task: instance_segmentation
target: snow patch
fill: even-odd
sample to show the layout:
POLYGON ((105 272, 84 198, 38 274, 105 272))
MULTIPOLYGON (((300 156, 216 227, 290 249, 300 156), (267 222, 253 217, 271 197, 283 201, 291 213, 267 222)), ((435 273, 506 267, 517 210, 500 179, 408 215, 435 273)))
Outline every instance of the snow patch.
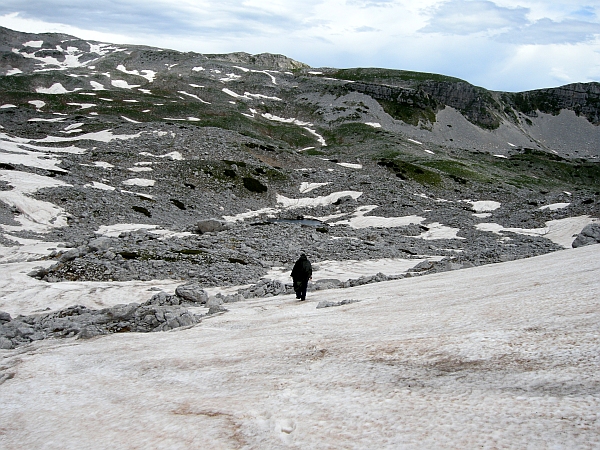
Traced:
POLYGON ((481 223, 476 225, 476 229, 483 231, 489 231, 501 235, 507 232, 518 234, 533 236, 545 237, 553 242, 566 248, 570 248, 575 238, 585 226, 591 223, 599 223, 600 219, 594 219, 587 216, 580 216, 554 220, 546 222, 546 227, 532 229, 516 228, 506 228, 501 225, 494 223, 481 223))
POLYGON ((65 88, 61 83, 54 83, 53 85, 48 88, 39 87, 35 89, 37 93, 48 94, 54 94, 56 95, 61 94, 65 94, 75 92, 83 89, 79 88, 76 88, 70 91, 65 88))
POLYGON ((319 183, 302 182, 299 188, 299 192, 302 193, 307 193, 312 191, 313 190, 326 185, 331 184, 327 182, 319 183))
POLYGON ((472 209, 476 211, 477 213, 493 211, 501 207, 501 203, 494 201, 478 201, 472 202, 474 201, 464 200, 472 205, 472 209))
POLYGON ((540 207, 539 210, 547 210, 554 211, 560 209, 562 209, 567 207, 572 203, 553 203, 555 204, 551 204, 540 207))
POLYGON ((197 95, 189 93, 185 91, 178 91, 178 93, 191 97, 205 104, 210 104, 209 102, 205 101, 197 96, 197 95))
POLYGON ((364 193, 356 191, 343 191, 339 192, 335 192, 329 195, 312 198, 300 198, 296 199, 288 198, 277 193, 276 199, 278 204, 287 209, 294 209, 308 207, 326 206, 334 203, 341 198, 349 196, 355 200, 364 193))
POLYGON ((177 151, 176 151, 161 155, 157 155, 147 152, 141 152, 138 154, 145 156, 149 156, 159 158, 169 158, 173 160, 182 160, 184 159, 181 153, 177 151))
POLYGON ((424 217, 416 216, 415 215, 399 217, 390 217, 364 216, 379 207, 376 205, 367 205, 357 208, 352 217, 348 219, 329 224, 333 226, 342 225, 348 225, 353 228, 358 229, 378 227, 383 228, 389 228, 407 226, 413 224, 421 224, 425 219, 424 217))
POLYGON ((33 40, 23 43, 23 45, 24 47, 41 48, 43 44, 43 40, 33 40))
POLYGON ((38 233, 47 233, 53 228, 68 226, 67 219, 68 214, 61 208, 49 202, 38 200, 28 196, 43 188, 62 187, 72 186, 60 180, 25 172, 0 170, 0 179, 13 186, 13 190, 0 191, 0 200, 12 207, 16 208, 21 213, 13 219, 21 225, 17 226, 0 224, 0 227, 7 231, 30 231, 38 233))
POLYGON ((140 71, 136 70, 127 70, 125 66, 123 65, 119 65, 115 68, 123 73, 135 75, 142 77, 146 79, 150 82, 153 82, 156 76, 156 72, 152 70, 144 69, 140 71))
POLYGON ((130 85, 127 81, 123 80, 115 80, 111 79, 111 85, 118 88, 127 89, 131 89, 140 87, 142 85, 130 85))
POLYGON ((88 187, 103 190, 109 191, 113 191, 116 189, 115 188, 109 185, 107 185, 103 183, 95 181, 91 182, 93 183, 85 184, 84 187, 88 187))
POLYGON ((362 169, 363 166, 361 164, 351 163, 337 163, 337 165, 339 165, 343 167, 357 169, 362 169))
POLYGON ((128 179, 123 181, 122 183, 129 186, 144 186, 149 187, 154 186, 156 181, 155 180, 138 178, 131 178, 133 179, 128 179))

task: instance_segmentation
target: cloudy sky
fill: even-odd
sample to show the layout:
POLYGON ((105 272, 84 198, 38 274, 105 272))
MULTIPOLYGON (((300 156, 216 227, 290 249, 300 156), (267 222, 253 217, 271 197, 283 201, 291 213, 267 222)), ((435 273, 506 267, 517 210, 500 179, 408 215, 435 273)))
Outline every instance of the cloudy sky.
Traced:
POLYGON ((202 53, 222 53, 240 51, 251 53, 280 53, 315 67, 381 67, 438 73, 459 77, 477 85, 496 90, 519 91, 560 85, 573 82, 600 81, 600 0, 176 0, 96 0, 92 2, 77 0, 3 0, 0 4, 0 26, 26 32, 63 32, 87 39, 126 44, 141 44, 202 53))

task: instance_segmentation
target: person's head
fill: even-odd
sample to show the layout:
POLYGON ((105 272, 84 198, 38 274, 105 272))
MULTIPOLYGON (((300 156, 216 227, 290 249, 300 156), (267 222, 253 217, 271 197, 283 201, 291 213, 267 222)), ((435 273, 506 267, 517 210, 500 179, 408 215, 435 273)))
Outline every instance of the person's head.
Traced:
POLYGON ((302 252, 300 256, 300 258, 307 258, 306 254, 303 252, 302 252))

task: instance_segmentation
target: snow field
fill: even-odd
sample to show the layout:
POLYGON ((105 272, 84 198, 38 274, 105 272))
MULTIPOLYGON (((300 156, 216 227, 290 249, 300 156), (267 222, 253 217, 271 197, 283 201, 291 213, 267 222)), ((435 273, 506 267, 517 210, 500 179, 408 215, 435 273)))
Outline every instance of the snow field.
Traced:
POLYGON ((288 296, 228 304, 229 313, 207 319, 193 328, 165 333, 111 335, 87 341, 42 341, 32 344, 27 351, 2 351, 4 371, 13 375, 0 386, 3 403, 0 419, 6 425, 0 440, 5 447, 59 446, 65 449, 110 448, 118 441, 126 448, 352 448, 454 449, 459 448, 598 448, 599 374, 597 364, 600 261, 594 245, 521 260, 347 289, 313 292, 303 304, 288 296), (335 308, 315 309, 317 302, 356 299, 362 302, 335 308))

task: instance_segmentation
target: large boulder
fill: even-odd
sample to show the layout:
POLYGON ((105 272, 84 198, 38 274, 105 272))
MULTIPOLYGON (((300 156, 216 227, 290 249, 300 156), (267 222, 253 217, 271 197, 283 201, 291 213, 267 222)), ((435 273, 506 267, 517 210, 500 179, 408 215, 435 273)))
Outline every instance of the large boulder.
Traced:
POLYGON ((198 222, 192 227, 192 231, 196 233, 201 234, 209 232, 217 232, 226 230, 229 228, 229 224, 226 222, 214 218, 212 219, 208 219, 202 220, 198 222))
POLYGON ((182 285, 178 286, 175 291, 176 296, 187 302, 194 303, 205 304, 208 300, 208 294, 203 290, 201 285, 196 282, 192 282, 182 285))
POLYGON ((575 248, 588 245, 600 243, 600 224, 597 223, 587 224, 573 242, 571 247, 575 248))

